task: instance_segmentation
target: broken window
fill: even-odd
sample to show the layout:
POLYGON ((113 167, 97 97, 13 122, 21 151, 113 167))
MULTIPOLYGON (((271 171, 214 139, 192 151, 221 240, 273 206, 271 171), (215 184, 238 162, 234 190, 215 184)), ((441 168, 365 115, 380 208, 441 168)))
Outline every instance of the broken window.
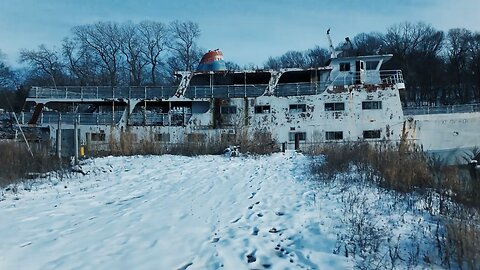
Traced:
POLYGON ((236 141, 236 134, 228 133, 222 133, 221 136, 221 142, 224 143, 235 143, 236 141))
POLYGON ((257 114, 261 114, 270 113, 270 105, 257 105, 259 106, 255 106, 255 113, 257 114))
POLYGON ((366 101, 362 102, 362 108, 363 110, 378 109, 382 109, 382 102, 380 101, 366 101))
POLYGON ((325 111, 341 111, 345 110, 345 104, 343 102, 339 102, 337 103, 325 103, 325 111))
POLYGON ((348 62, 344 63, 340 63, 340 71, 350 71, 350 63, 348 62))
POLYGON ((376 70, 379 63, 378 59, 377 61, 366 61, 366 70, 376 70))
POLYGON ((155 135, 155 140, 161 142, 170 142, 170 134, 168 133, 158 133, 156 134, 155 135))
POLYGON ((235 106, 222 106, 221 109, 221 114, 236 114, 237 112, 237 107, 235 106))
POLYGON ((295 141, 295 136, 298 136, 298 140, 301 141, 305 141, 306 139, 306 132, 290 132, 289 135, 289 141, 295 141))
POLYGON ((105 133, 91 133, 91 141, 105 141, 106 139, 105 133))
POLYGON ((363 133, 363 138, 366 139, 377 139, 381 137, 381 130, 364 130, 363 133))
POLYGON ((306 104, 290 104, 289 107, 289 112, 291 113, 295 113, 306 112, 306 104))
POLYGON ((188 142, 195 143, 201 143, 205 142, 206 134, 194 133, 190 133, 192 134, 187 134, 187 138, 188 142))
POLYGON ((341 131, 327 131, 325 134, 326 141, 327 140, 342 140, 343 138, 343 132, 341 131))

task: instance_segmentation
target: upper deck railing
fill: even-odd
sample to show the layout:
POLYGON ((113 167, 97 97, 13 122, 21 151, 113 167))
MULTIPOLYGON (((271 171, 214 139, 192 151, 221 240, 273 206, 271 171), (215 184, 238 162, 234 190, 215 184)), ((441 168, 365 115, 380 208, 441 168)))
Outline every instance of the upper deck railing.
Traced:
POLYGON ((364 70, 366 71, 354 72, 340 72, 336 73, 336 77, 332 78, 331 85, 346 85, 369 84, 380 84, 393 85, 399 83, 404 83, 403 75, 401 70, 364 70))
POLYGON ((229 98, 252 97, 257 97, 263 95, 265 91, 268 86, 267 84, 248 84, 244 85, 231 85, 193 86, 189 86, 185 92, 184 96, 188 98, 229 98))
POLYGON ((273 92, 274 96, 291 96, 308 95, 312 95, 319 94, 325 91, 328 84, 324 82, 322 83, 318 82, 316 83, 286 83, 278 84, 273 92))
POLYGON ((28 98, 43 99, 117 99, 121 98, 128 99, 147 99, 168 98, 173 96, 177 90, 177 86, 140 87, 120 87, 98 86, 91 87, 85 86, 79 87, 69 86, 67 87, 48 88, 38 87, 33 87, 29 93, 28 98))
MULTIPOLYGON (((123 111, 113 112, 99 113, 76 113, 70 112, 68 113, 46 112, 41 113, 36 124, 57 124, 59 121, 63 124, 75 124, 75 119, 77 120, 77 124, 88 125, 105 125, 116 124, 120 121, 123 116, 123 111)), ((19 123, 27 125, 32 116, 33 113, 29 112, 22 112, 18 117, 19 123)))
POLYGON ((404 115, 421 115, 438 114, 457 113, 461 113, 480 112, 480 104, 464 104, 460 105, 456 105, 438 106, 432 106, 410 107, 404 107, 403 109, 404 115))
MULTIPOLYGON (((27 98, 36 99, 67 100, 89 100, 130 99, 167 99, 174 96, 178 88, 177 86, 139 87, 81 86, 70 86, 66 87, 32 87, 27 98)), ((398 70, 386 70, 388 71, 343 72, 338 76, 329 82, 284 83, 276 85, 273 92, 275 96, 315 95, 324 92, 328 84, 339 85, 352 85, 361 83, 370 84, 390 84, 403 83, 403 79, 402 72, 398 70)), ((227 98, 256 97, 261 96, 267 92, 268 84, 248 84, 246 85, 220 85, 188 86, 184 94, 185 97, 190 99, 201 98, 227 98)))

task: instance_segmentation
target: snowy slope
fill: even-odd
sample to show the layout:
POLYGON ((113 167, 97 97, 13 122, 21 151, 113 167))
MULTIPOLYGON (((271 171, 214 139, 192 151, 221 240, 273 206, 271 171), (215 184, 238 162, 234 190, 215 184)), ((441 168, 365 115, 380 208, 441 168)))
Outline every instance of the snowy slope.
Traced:
MULTIPOLYGON (((294 153, 278 154, 269 156, 232 158, 220 156, 186 157, 177 156, 109 157, 90 160, 82 167, 86 175, 76 174, 63 180, 50 176, 31 184, 20 186, 17 193, 10 191, 0 194, 0 269, 260 269, 307 269, 398 268, 436 269, 439 264, 433 235, 437 234, 435 223, 424 211, 422 201, 409 199, 404 203, 394 194, 369 185, 347 180, 327 181, 323 183, 313 181, 309 171, 310 158, 294 153)), ((345 176, 355 179, 355 173, 345 176)))
MULTIPOLYGON (((0 202, 0 269, 219 269, 249 269, 254 268, 295 269, 302 267, 309 269, 332 269, 351 268, 353 263, 344 257, 332 254, 336 238, 335 226, 320 226, 321 206, 314 201, 314 194, 307 178, 307 158, 293 154, 276 154, 269 157, 228 158, 220 156, 191 157, 171 156, 129 157, 109 157, 94 160, 83 166, 86 176, 78 175, 54 185, 47 183, 34 186, 32 191, 21 191, 19 195, 6 194, 4 201, 0 202)), ((335 223, 336 216, 322 218, 322 224, 335 223)), ((332 207, 336 207, 336 202, 331 201, 332 207)))

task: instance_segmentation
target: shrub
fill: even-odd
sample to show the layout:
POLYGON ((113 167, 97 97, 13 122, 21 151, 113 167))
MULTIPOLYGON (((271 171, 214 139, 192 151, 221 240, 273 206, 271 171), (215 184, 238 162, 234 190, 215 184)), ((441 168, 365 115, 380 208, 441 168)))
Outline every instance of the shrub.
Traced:
POLYGON ((33 156, 30 153, 25 143, 10 141, 4 141, 0 143, 0 167, 0 186, 2 187, 21 181, 26 178, 35 177, 36 175, 52 171, 62 170, 68 166, 68 161, 59 159, 53 156, 49 152, 49 146, 46 144, 31 144, 33 156))
POLYGON ((464 220, 462 221, 452 221, 446 224, 446 234, 445 257, 447 261, 453 260, 461 269, 480 269, 480 231, 479 224, 475 224, 464 220))

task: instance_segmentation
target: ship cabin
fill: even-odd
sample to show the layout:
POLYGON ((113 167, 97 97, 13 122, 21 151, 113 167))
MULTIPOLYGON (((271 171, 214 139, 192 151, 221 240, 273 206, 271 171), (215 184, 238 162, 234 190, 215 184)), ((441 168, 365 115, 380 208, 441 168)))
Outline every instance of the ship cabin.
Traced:
POLYGON ((334 58, 330 59, 329 65, 332 69, 330 76, 333 84, 337 86, 354 85, 366 84, 371 85, 386 83, 385 79, 390 77, 393 75, 386 71, 380 71, 382 64, 391 59, 393 55, 389 54, 384 55, 376 55, 344 57, 334 58))

